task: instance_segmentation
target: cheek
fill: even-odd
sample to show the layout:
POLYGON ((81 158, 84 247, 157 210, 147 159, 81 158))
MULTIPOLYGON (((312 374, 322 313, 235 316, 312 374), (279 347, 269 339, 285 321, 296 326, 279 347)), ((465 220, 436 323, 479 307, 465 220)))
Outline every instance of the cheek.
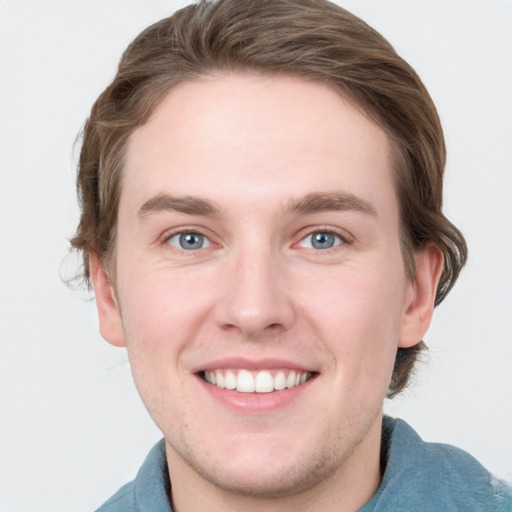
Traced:
POLYGON ((310 286, 301 294, 306 310, 315 311, 315 316, 330 324, 337 325, 341 332, 368 331, 380 330, 383 334, 398 327, 398 320, 401 315, 404 298, 404 277, 390 270, 378 272, 362 268, 339 272, 333 272, 323 280, 324 286, 318 286, 318 281, 310 286))
MULTIPOLYGON (((326 286, 314 293, 304 294, 306 302, 302 308, 333 356, 340 370, 340 378, 355 381, 368 381, 373 382, 378 379, 387 385, 393 367, 397 346, 400 323, 402 315, 405 285, 405 277, 402 272, 392 268, 380 267, 381 272, 360 268, 345 272, 334 273, 325 280, 326 286)), ((380 268, 372 266, 367 268, 380 268)))
POLYGON ((187 371, 183 367, 183 353, 199 338, 198 333, 201 323, 200 318, 206 308, 204 295, 198 294, 193 280, 184 280, 175 276, 166 276, 165 272, 155 270, 139 275, 132 274, 130 279, 124 279, 124 288, 120 291, 122 316, 128 355, 135 384, 143 401, 157 424, 162 428, 169 422, 166 415, 178 415, 183 406, 180 401, 180 397, 187 384, 187 371), (173 398, 172 403, 168 402, 171 394, 173 398))
POLYGON ((188 341, 194 338, 200 323, 199 320, 207 308, 205 304, 206 299, 205 295, 199 287, 196 280, 188 278, 184 279, 155 269, 146 272, 142 275, 132 275, 130 279, 125 279, 123 288, 120 292, 120 303, 124 329, 126 334, 128 351, 139 352, 138 359, 145 358, 155 360, 161 364, 169 364, 173 358, 176 365, 176 355, 188 341))
POLYGON ((201 272, 190 267, 183 271, 178 271, 165 262, 135 261, 134 265, 127 263, 120 265, 119 280, 122 285, 119 290, 123 309, 126 313, 124 316, 127 321, 134 321, 145 329, 155 329, 157 333, 160 327, 166 326, 167 329, 172 329, 174 324, 177 331, 188 322, 192 322, 190 318, 194 313, 199 314, 203 302, 208 298, 205 293, 212 278, 205 271, 201 272))

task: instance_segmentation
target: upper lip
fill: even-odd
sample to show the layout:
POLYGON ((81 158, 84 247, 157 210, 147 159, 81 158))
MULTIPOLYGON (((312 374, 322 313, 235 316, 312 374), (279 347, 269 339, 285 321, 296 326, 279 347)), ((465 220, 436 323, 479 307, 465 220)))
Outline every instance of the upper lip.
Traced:
POLYGON ((225 357, 225 358, 213 360, 198 366, 192 369, 193 374, 204 371, 210 371, 218 369, 244 369, 256 371, 260 370, 283 369, 287 369, 314 373, 319 371, 310 365, 303 364, 292 360, 268 358, 260 359, 251 359, 240 357, 225 357))

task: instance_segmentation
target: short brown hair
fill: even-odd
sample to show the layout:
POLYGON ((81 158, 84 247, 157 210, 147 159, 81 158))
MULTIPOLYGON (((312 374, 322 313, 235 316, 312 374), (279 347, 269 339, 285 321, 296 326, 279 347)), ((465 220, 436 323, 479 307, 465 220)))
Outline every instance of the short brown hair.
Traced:
MULTIPOLYGON (((382 36, 354 15, 326 0, 205 0, 184 8, 144 30, 129 46, 122 56, 115 79, 98 98, 85 125, 79 163, 77 187, 82 212, 77 232, 70 244, 83 255, 83 279, 90 288, 89 254, 98 253, 109 269, 115 244, 116 223, 124 153, 128 139, 135 129, 145 123, 169 89, 178 83, 219 71, 254 71, 266 74, 283 74, 326 83, 348 98, 387 132, 395 158, 397 195, 400 207, 402 250, 406 272, 410 278, 415 274, 413 254, 429 244, 435 244, 443 253, 444 265, 436 297, 436 305, 440 303, 454 284, 466 260, 467 250, 462 233, 442 214, 442 187, 446 155, 442 129, 434 104, 418 76, 382 36)), ((414 347, 398 350, 388 396, 393 396, 404 388, 416 359, 425 346, 421 341, 414 347)))

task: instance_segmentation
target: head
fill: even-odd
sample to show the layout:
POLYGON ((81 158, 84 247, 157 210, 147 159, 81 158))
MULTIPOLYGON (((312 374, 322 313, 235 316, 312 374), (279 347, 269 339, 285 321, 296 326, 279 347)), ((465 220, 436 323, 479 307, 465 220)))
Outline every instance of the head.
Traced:
MULTIPOLYGON (((242 146, 245 134, 259 139, 264 122, 275 122, 277 131, 284 128, 270 115, 273 108, 289 109, 290 130, 302 128, 291 144, 307 131, 301 120, 315 124, 314 111, 328 119, 329 105, 354 127, 350 134, 340 125, 340 139, 331 144, 351 140, 361 159, 361 168, 352 167, 352 178, 340 175, 339 190, 354 177, 354 184, 347 197, 328 197, 326 202, 344 203, 343 210, 365 210, 353 192, 361 185, 371 196, 388 182, 390 192, 382 201, 387 204, 389 225, 397 234, 396 266, 387 267, 388 285, 398 282, 397 296, 411 301, 418 273, 431 273, 432 301, 439 304, 450 290, 466 259, 466 247, 462 235, 442 214, 442 187, 445 158, 443 134, 434 104, 416 73, 378 33, 352 14, 324 0, 222 0, 189 6, 148 28, 133 41, 122 57, 116 77, 95 103, 84 130, 78 180, 82 217, 72 246, 84 253, 84 278, 88 285, 95 272, 104 272, 104 283, 112 285, 113 303, 124 322, 119 344, 127 344, 133 369, 143 356, 136 348, 131 355, 128 331, 141 335, 129 317, 135 307, 128 297, 129 264, 124 264, 127 231, 123 220, 132 207, 142 207, 140 217, 170 208, 165 192, 179 183, 180 213, 202 218, 247 216, 247 230, 263 233, 254 217, 260 205, 255 196, 246 198, 256 206, 250 212, 243 209, 243 203, 223 202, 222 183, 241 180, 240 192, 261 189, 272 210, 272 195, 283 190, 290 195, 276 198, 274 214, 288 204, 288 212, 316 212, 312 173, 319 173, 318 181, 336 193, 335 173, 297 165, 297 187, 286 185, 295 181, 291 170, 284 171, 280 182, 278 169, 261 173, 251 167, 251 175, 226 175, 231 159, 220 169, 204 160, 181 174, 172 172, 172 183, 158 169, 149 180, 161 180, 145 203, 130 202, 145 185, 145 147, 166 132, 169 137, 157 143, 159 154, 173 162, 189 143, 194 154, 194 138, 183 138, 178 126, 193 133, 196 119, 200 130, 208 123, 200 113, 206 111, 224 129, 222 114, 214 109, 218 102, 234 117, 238 111, 249 113, 240 120, 242 146), (203 182, 212 193, 212 203, 190 202, 191 190, 203 182), (379 166, 384 161, 380 174, 376 172, 374 185, 363 177, 371 165, 379 166), (375 145, 365 158, 364 133, 369 133, 375 145), (309 94, 318 95, 318 101, 312 101, 311 111, 302 109, 309 94), (250 117, 260 107, 270 118, 250 117), (165 152, 178 140, 175 154, 165 152), (204 176, 196 173, 198 167, 204 168, 204 176), (175 126, 168 133, 165 122, 175 126), (255 125, 243 124, 249 117, 255 125), (298 110, 290 109, 294 99, 298 110), (207 175, 211 166, 214 179, 207 175), (251 104, 253 96, 260 104, 251 104), (273 103, 278 96, 284 101, 273 103)), ((389 397, 404 389, 416 359, 424 346, 418 333, 417 339, 386 345, 393 357, 389 373, 383 372, 389 397)), ((309 301, 299 284, 292 282, 304 269, 299 266, 295 275, 288 266, 271 280, 296 291, 295 297, 303 297, 300 307, 276 306, 283 316, 268 323, 265 340, 285 338, 286 324, 309 301)), ((214 231, 231 233, 224 223, 207 225, 209 243, 202 254, 218 254, 217 249, 230 244, 214 231)), ((316 303, 351 311, 343 303, 343 289, 326 288, 327 296, 318 296, 316 303)), ((396 305, 397 318, 389 320, 389 337, 400 337, 399 317, 405 312, 396 305)), ((361 315, 366 307, 372 315, 372 297, 362 294, 358 307, 361 315)), ((149 412, 159 407, 152 390, 145 390, 149 412)), ((340 243, 344 236, 316 231, 317 243, 325 243, 325 233, 340 243)), ((184 240, 178 231, 165 240, 172 248, 184 240)), ((189 267, 189 274, 205 280, 200 264, 189 267)), ((287 248, 311 250, 301 238, 287 248)), ((231 280, 245 279, 243 272, 234 264, 231 280)), ((266 227, 279 225, 275 218, 265 217, 266 227)), ((222 161, 225 153, 211 153, 212 161, 222 161)), ((325 123, 331 130, 338 130, 336 118, 325 123)), ((188 243, 199 243, 195 228, 188 243)), ((378 280, 365 271, 367 285, 378 280)), ((251 283, 256 295, 262 283, 251 283)), ((257 337, 248 326, 246 338, 257 337)), ((351 409, 346 418, 353 418, 358 412, 351 409)), ((333 283, 337 275, 322 277, 333 283)), ((225 306, 233 297, 219 299, 225 306)), ((274 148, 270 139, 262 147, 274 148)), ((176 302, 163 308, 179 308, 176 302)), ((251 162, 258 161, 260 154, 252 156, 251 162)), ((211 378, 200 368, 202 378, 211 378)), ((146 339, 147 351, 153 341, 146 339)), ((200 154, 209 153, 202 145, 200 154)), ((269 268, 265 279, 275 271, 269 268)))
MULTIPOLYGON (((216 72, 253 71, 271 75, 290 75, 324 83, 348 99, 387 133, 393 154, 394 180, 400 208, 401 245, 406 274, 410 277, 415 275, 414 253, 433 243, 443 254, 443 268, 436 296, 436 305, 440 303, 453 286, 466 259, 467 249, 462 235, 442 213, 443 176, 446 156, 442 128, 433 102, 415 71, 399 56, 384 38, 361 20, 345 10, 327 1, 235 1, 205 2, 187 7, 149 27, 136 38, 124 53, 115 79, 96 101, 84 130, 77 183, 82 214, 72 246, 83 254, 83 277, 87 286, 91 287, 89 256, 97 253, 114 281, 116 226, 125 151, 129 136, 147 121, 167 92, 179 83, 216 72)), ((388 395, 392 398, 406 386, 415 361, 426 345, 418 339, 418 345, 404 349, 399 348, 388 395)))

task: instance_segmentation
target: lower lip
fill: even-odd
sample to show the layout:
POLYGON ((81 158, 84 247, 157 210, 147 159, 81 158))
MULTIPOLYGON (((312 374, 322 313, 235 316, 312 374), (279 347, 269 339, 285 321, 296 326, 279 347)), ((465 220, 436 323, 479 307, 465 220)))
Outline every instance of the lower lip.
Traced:
POLYGON ((198 376, 197 378, 205 391, 216 400, 229 407, 245 414, 256 413, 267 413, 287 406, 291 404, 303 393, 311 386, 316 377, 313 377, 300 386, 268 393, 246 393, 220 388, 214 385, 208 383, 198 376))

